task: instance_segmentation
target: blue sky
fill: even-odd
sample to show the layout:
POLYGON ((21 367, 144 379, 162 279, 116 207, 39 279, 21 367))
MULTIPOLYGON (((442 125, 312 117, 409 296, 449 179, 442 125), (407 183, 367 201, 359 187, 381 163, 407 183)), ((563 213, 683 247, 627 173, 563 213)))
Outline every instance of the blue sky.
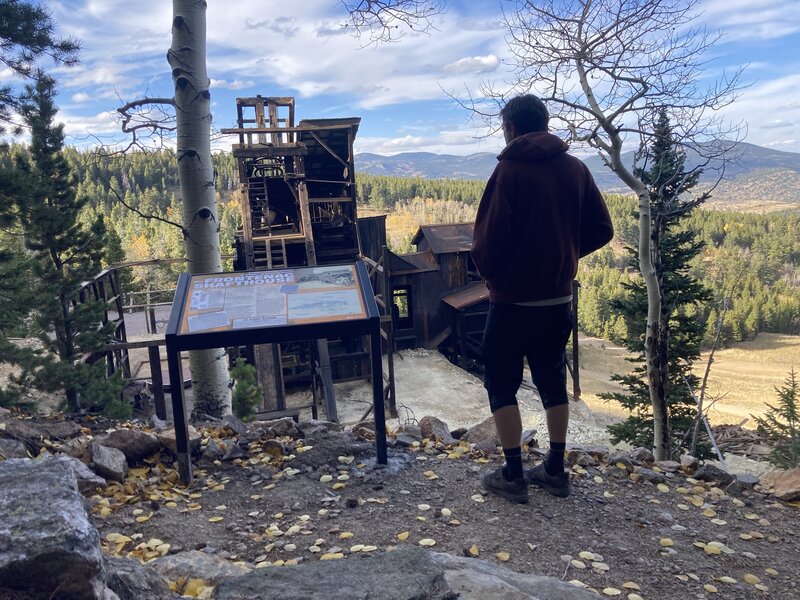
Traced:
MULTIPOLYGON (((446 12, 434 20, 438 30, 428 35, 410 33, 397 43, 366 46, 340 26, 346 19, 338 0, 226 0, 208 0, 208 62, 215 127, 234 126, 236 96, 295 96, 298 118, 357 116, 363 118, 355 150, 391 154, 410 150, 457 154, 499 150, 503 144, 499 136, 488 137, 484 124, 470 121, 470 113, 452 103, 443 90, 478 92, 482 81, 502 82, 509 79, 509 57, 503 29, 498 22, 499 0, 449 0, 446 12)), ((58 72, 60 115, 72 144, 86 145, 89 133, 109 142, 120 138, 113 110, 123 102, 144 96, 171 96, 172 83, 165 55, 169 46, 172 3, 167 0, 51 0, 46 3, 63 34, 73 35, 83 42, 82 63, 76 68, 58 72)), ((702 22, 713 28, 723 27, 726 36, 714 49, 714 60, 708 67, 712 75, 749 63, 744 79, 750 85, 724 115, 732 121, 746 121, 749 130, 746 141, 780 150, 800 152, 800 0, 701 0, 702 22)), ((226 149, 233 140, 221 142, 226 149)))

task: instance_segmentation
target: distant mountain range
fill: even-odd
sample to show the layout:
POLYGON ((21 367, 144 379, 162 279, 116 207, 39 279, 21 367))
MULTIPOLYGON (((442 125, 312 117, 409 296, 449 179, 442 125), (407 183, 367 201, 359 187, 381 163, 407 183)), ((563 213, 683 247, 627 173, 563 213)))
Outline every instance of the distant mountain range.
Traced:
MULTIPOLYGON (((739 143, 731 154, 733 155, 725 167, 724 177, 714 191, 709 205, 761 211, 800 208, 800 153, 778 151, 747 143, 739 143)), ((411 152, 389 156, 367 153, 355 154, 356 172, 401 177, 488 179, 497 162, 496 154, 483 152, 465 156, 437 154, 422 152, 411 152)), ((628 189, 602 162, 597 155, 584 160, 592 172, 599 187, 605 192, 628 193, 628 189)), ((708 187, 717 181, 722 161, 714 161, 706 167, 699 186, 708 187)), ((686 165, 692 167, 701 163, 700 153, 689 151, 686 165)), ((629 166, 633 165, 634 152, 623 154, 623 161, 629 166)))

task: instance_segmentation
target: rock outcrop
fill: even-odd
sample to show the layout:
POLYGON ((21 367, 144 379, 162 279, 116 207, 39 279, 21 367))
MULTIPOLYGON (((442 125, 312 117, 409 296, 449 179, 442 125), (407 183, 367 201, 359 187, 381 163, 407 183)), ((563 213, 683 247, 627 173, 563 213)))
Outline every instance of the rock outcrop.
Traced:
POLYGON ((0 514, 4 516, 0 521, 0 589, 20 590, 47 598, 73 598, 88 599, 115 598, 103 585, 103 566, 98 533, 90 521, 83 499, 78 490, 73 470, 65 461, 51 460, 12 459, 0 463, 0 514))

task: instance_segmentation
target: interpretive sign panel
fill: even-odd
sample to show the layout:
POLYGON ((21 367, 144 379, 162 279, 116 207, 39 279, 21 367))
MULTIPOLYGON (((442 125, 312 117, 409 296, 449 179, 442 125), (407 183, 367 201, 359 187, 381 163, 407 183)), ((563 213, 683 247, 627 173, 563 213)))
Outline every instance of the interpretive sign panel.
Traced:
POLYGON ((367 315, 355 265, 336 265, 277 270, 195 275, 191 277, 183 304, 185 308, 181 319, 180 334, 295 325, 348 320, 365 319, 367 315))

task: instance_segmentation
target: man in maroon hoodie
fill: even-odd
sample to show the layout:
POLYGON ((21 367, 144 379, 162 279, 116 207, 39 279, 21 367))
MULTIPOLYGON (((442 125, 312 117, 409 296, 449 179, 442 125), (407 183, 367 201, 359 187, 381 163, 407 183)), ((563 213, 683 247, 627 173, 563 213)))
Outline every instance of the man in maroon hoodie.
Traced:
POLYGON ((506 145, 484 191, 476 217, 471 256, 488 287, 491 302, 483 339, 485 385, 505 459, 505 466, 483 476, 482 485, 487 490, 513 502, 528 503, 528 483, 536 485, 559 497, 570 495, 569 479, 563 466, 569 411, 566 387, 565 348, 572 327, 571 294, 579 259, 610 242, 614 233, 608 210, 588 168, 579 159, 567 154, 568 146, 559 138, 547 132, 549 116, 544 103, 533 95, 521 95, 510 100, 500 112, 506 145), (522 381, 525 358, 546 412, 550 449, 544 463, 523 473, 521 457, 522 422, 515 395, 522 381))

